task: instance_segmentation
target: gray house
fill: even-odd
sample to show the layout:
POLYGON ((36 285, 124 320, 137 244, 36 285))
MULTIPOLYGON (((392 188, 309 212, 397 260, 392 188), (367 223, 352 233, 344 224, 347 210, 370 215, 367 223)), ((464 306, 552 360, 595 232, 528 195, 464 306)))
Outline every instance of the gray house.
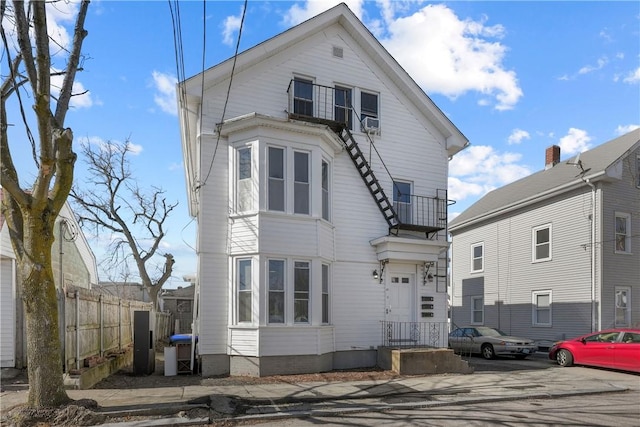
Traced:
POLYGON ((459 326, 471 324, 493 326, 511 334, 552 341, 606 328, 639 325, 640 321, 640 153, 640 128, 565 161, 560 162, 560 148, 554 145, 546 150, 546 167, 541 171, 489 193, 449 223, 449 231, 452 237, 450 294, 452 324, 459 326))

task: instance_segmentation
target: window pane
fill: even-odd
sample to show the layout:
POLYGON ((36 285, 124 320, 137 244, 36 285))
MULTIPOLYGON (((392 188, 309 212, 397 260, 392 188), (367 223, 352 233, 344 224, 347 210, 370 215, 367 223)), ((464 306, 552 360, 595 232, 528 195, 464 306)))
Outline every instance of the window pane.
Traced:
POLYGON ((309 321, 309 279, 310 277, 309 262, 295 262, 294 267, 294 322, 305 323, 309 321))
POLYGON ((545 243, 549 242, 549 230, 550 229, 546 228, 545 229, 537 230, 536 233, 536 243, 539 244, 545 243))
POLYGON ((483 299, 479 298, 475 298, 474 300, 473 298, 473 304, 474 310, 481 310, 483 305, 483 299))
POLYGON ((540 324, 549 324, 550 322, 550 310, 546 309, 542 310, 537 310, 537 323, 540 324))
POLYGON ((308 80, 300 79, 294 79, 294 113, 313 117, 313 82, 308 80))
POLYGON ((246 148, 238 151, 238 179, 242 180, 243 179, 251 178, 251 148, 246 148))
POLYGON ((252 322, 251 309, 251 292, 240 292, 238 296, 238 322, 252 322))
POLYGON ((550 245, 546 244, 545 245, 537 246, 536 249, 536 259, 544 259, 549 258, 549 246, 550 245))
POLYGON ((482 257, 482 251, 483 247, 479 245, 480 246, 475 246, 473 249, 473 254, 474 258, 478 258, 482 257))
POLYGON ((238 264, 238 274, 239 272, 238 279, 238 290, 251 290, 251 260, 241 260, 238 264))
POLYGON ((269 260, 269 290, 284 290, 284 260, 269 260))
POLYGON ((322 268, 322 323, 329 323, 329 266, 323 263, 322 268))
POLYGON ((335 105, 334 120, 340 123, 346 124, 349 129, 351 129, 352 115, 351 111, 352 111, 351 107, 352 103, 351 98, 351 89, 339 87, 335 87, 335 105))
POLYGON ((294 156, 294 213, 308 214, 310 201, 309 190, 309 169, 308 160, 309 156, 308 153, 296 152, 294 156))
POLYGON ((322 161, 322 218, 328 221, 329 219, 329 176, 328 178, 329 171, 329 167, 328 162, 322 161))
POLYGON ((269 323, 284 323, 284 292, 269 292, 269 323))
POLYGON ((279 148, 269 147, 269 153, 268 151, 269 159, 269 178, 275 178, 284 179, 284 150, 279 148))
POLYGON ((540 308, 545 307, 549 307, 550 303, 550 295, 546 294, 540 294, 542 295, 537 295, 537 306, 540 308))
POLYGON ((363 92, 361 94, 361 119, 364 119, 366 117, 378 117, 378 97, 376 94, 372 94, 363 92))
POLYGON ((269 169, 268 198, 268 210, 283 211, 285 210, 285 196, 284 173, 284 150, 279 148, 269 147, 268 154, 269 169))
POLYGON ((483 323, 482 314, 482 312, 480 311, 474 311, 473 316, 473 323, 483 323))

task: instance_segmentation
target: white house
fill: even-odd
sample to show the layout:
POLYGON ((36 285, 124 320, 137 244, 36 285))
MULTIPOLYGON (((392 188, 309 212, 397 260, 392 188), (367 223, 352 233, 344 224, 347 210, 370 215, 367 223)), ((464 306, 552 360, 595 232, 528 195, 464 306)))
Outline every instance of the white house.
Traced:
MULTIPOLYGON (((20 296, 19 280, 17 273, 16 257, 10 240, 8 228, 2 215, 0 215, 0 357, 0 367, 16 367, 21 368, 26 365, 26 344, 24 333, 22 307, 20 296)), ((56 287, 61 290, 66 285, 89 288, 98 283, 97 265, 95 257, 76 221, 69 204, 65 202, 54 225, 55 241, 52 248, 52 265, 56 287)))
POLYGON ((341 4, 236 56, 178 84, 179 110, 190 213, 198 221, 198 276, 196 298, 198 347, 203 375, 263 375, 308 372, 376 365, 377 347, 407 343, 440 347, 447 345, 447 192, 448 160, 469 142, 345 5, 341 4))
POLYGON ((452 236, 451 263, 452 322, 459 326, 470 324, 498 327, 508 333, 540 340, 553 341, 607 328, 640 325, 640 242, 637 235, 640 228, 640 128, 564 161, 560 161, 560 147, 550 146, 545 153, 546 169, 489 193, 449 223, 449 230, 452 236))

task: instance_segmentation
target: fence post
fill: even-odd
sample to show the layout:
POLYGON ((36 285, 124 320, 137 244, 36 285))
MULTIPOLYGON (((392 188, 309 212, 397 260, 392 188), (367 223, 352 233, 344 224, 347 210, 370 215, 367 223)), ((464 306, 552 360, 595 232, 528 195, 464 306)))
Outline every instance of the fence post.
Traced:
POLYGON ((104 307, 103 296, 101 293, 99 296, 99 308, 100 314, 99 312, 100 326, 99 334, 100 336, 100 357, 104 357, 104 307))
POLYGON ((122 301, 119 297, 118 300, 118 350, 122 350, 122 301))
POLYGON ((75 355, 76 369, 79 370, 80 368, 80 360, 79 362, 80 354, 80 294, 77 289, 74 294, 76 303, 75 312, 76 323, 75 328, 76 342, 75 351, 75 355))

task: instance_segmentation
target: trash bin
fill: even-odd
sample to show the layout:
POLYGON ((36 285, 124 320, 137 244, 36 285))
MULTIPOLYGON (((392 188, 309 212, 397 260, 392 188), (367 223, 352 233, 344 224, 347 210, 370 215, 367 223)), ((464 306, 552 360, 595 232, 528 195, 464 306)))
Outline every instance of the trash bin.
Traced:
POLYGON ((164 347, 164 376, 173 376, 177 375, 177 347, 164 347))

